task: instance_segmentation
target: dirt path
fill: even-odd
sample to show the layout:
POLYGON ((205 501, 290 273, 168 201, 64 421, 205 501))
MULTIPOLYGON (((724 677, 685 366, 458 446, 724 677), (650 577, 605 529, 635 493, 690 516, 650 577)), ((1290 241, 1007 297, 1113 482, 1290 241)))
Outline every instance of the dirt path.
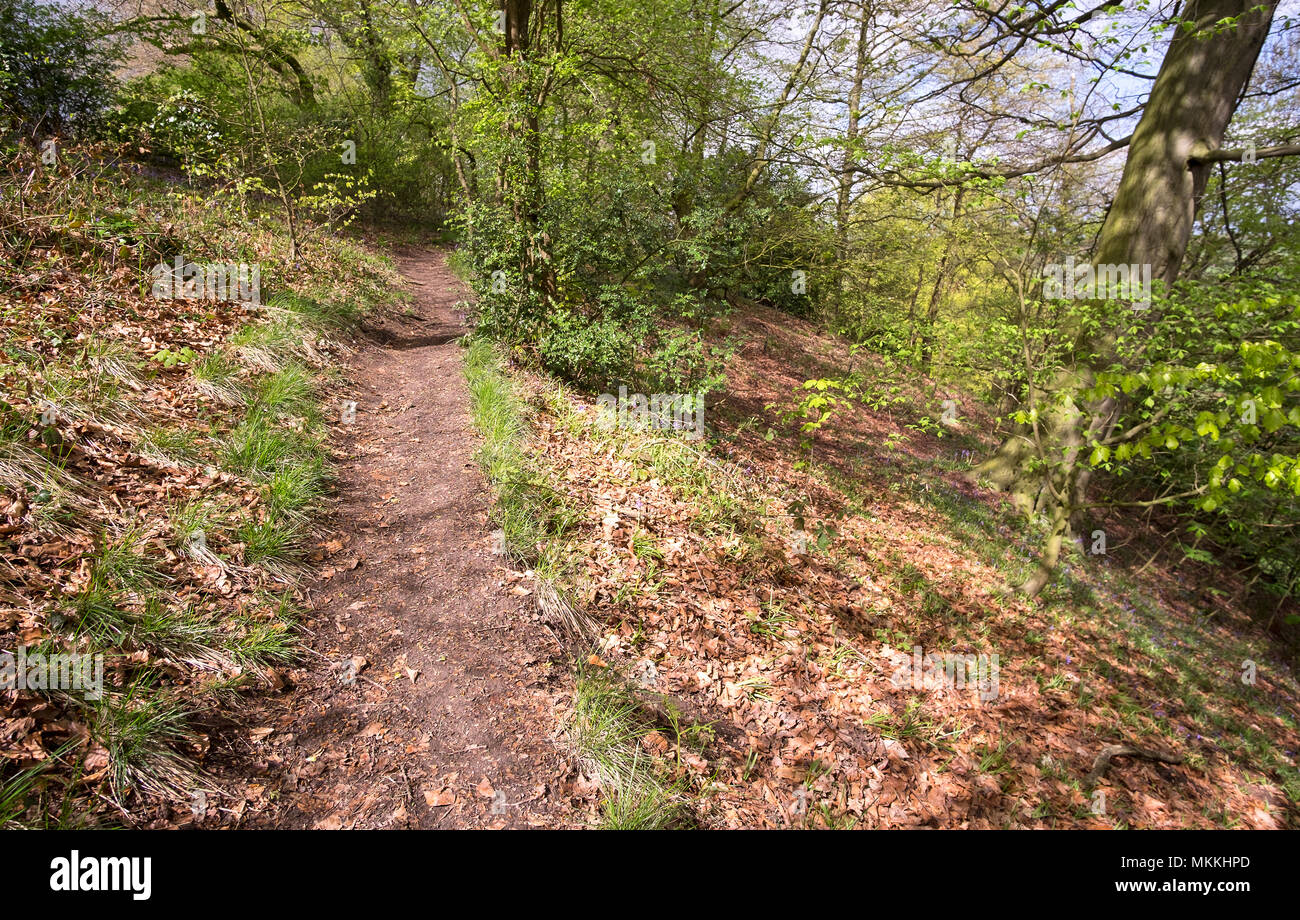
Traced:
POLYGON ((413 286, 415 315, 390 315, 368 330, 375 343, 358 353, 349 375, 357 405, 355 425, 339 440, 339 501, 334 522, 338 532, 312 594, 313 649, 324 657, 298 673, 272 734, 256 743, 266 761, 268 805, 249 816, 252 824, 288 827, 514 827, 565 824, 557 797, 566 769, 557 741, 554 693, 562 670, 551 662, 556 646, 534 618, 530 599, 511 594, 489 544, 487 488, 472 458, 478 438, 472 429, 457 337, 464 331, 454 305, 468 294, 438 251, 410 250, 399 265, 413 286))

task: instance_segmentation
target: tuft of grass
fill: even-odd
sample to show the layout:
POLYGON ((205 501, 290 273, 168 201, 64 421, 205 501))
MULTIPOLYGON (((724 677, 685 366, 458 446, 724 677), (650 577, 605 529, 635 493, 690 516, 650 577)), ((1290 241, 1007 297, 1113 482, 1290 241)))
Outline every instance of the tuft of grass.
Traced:
POLYGON ((25 435, 32 423, 10 410, 6 404, 0 404, 0 483, 9 499, 21 495, 27 499, 32 520, 39 528, 68 533, 77 515, 89 515, 92 506, 79 489, 80 483, 51 458, 28 445, 25 435))
POLYGON ((86 365, 101 379, 110 380, 133 391, 139 391, 142 387, 142 382, 135 370, 136 356, 122 344, 92 337, 84 352, 86 365))
POLYGON ((312 418, 316 413, 315 383, 308 369, 298 361, 289 361, 279 371, 263 376, 257 386, 255 408, 273 417, 289 417, 312 418))
POLYGON ((663 561, 664 555, 658 548, 652 535, 640 528, 633 530, 631 538, 631 548, 633 555, 640 559, 647 559, 659 562, 663 561))
POLYGON ((69 611, 73 619, 73 634, 90 638, 96 647, 122 646, 132 634, 133 617, 126 607, 120 594, 93 577, 91 582, 72 599, 69 611))
POLYGON ((986 745, 974 748, 974 752, 978 758, 977 769, 983 774, 996 775, 1008 772, 1013 768, 1007 752, 1015 745, 1010 741, 1002 741, 993 746, 986 745))
POLYGON ((667 781, 650 757, 643 752, 641 740, 652 729, 622 686, 602 676, 579 672, 576 677, 573 710, 567 733, 577 761, 601 784, 603 794, 599 827, 606 829, 659 829, 681 824, 685 818, 686 797, 680 783, 667 781))
POLYGON ((241 524, 237 531, 238 539, 245 544, 244 555, 245 561, 250 564, 259 564, 276 574, 284 574, 290 566, 301 558, 303 539, 302 531, 293 523, 268 519, 268 520, 241 524))
POLYGON ((141 412, 126 395, 129 391, 141 388, 138 380, 125 364, 118 349, 97 343, 90 343, 70 361, 44 362, 39 372, 39 403, 53 409, 58 417, 83 421, 106 422, 130 431, 132 421, 141 418, 141 412))
POLYGON ((567 735, 577 757, 589 773, 606 786, 617 788, 634 785, 638 772, 638 751, 640 739, 650 728, 643 723, 636 705, 609 681, 579 672, 574 693, 573 714, 567 735))
POLYGON ((174 537, 173 545, 181 553, 209 564, 215 560, 207 546, 213 536, 223 530, 226 525, 225 515, 212 502, 197 499, 173 505, 168 510, 168 518, 174 537))
POLYGON ((108 586, 129 590, 138 590, 161 580, 163 575, 148 553, 148 541, 151 535, 142 524, 133 523, 126 526, 116 539, 102 541, 91 561, 92 581, 108 586))
POLYGON ((915 739, 931 745, 936 745, 942 736, 941 728, 923 713, 921 701, 914 699, 909 701, 903 712, 899 713, 887 708, 872 713, 864 722, 867 727, 876 729, 880 735, 900 742, 909 739, 915 739))
POLYGON ((40 779, 50 770, 51 760, 39 761, 35 766, 14 774, 0 785, 0 830, 15 830, 30 826, 22 821, 28 810, 30 801, 38 795, 40 779))
POLYGON ((274 373, 280 371, 302 353, 302 334, 297 322, 290 317, 283 316, 274 321, 253 323, 244 326, 231 337, 230 345, 241 362, 256 370, 274 373))
POLYGON ((185 662, 201 670, 222 671, 231 669, 232 658, 224 649, 227 641, 220 620, 200 612, 190 605, 176 603, 174 599, 155 594, 146 599, 142 613, 135 619, 133 633, 136 641, 151 648, 160 657, 185 662))
MULTIPOLYGON (((112 648, 149 649, 155 658, 187 663, 201 670, 214 671, 230 670, 233 660, 224 650, 225 634, 219 621, 204 615, 164 593, 152 591, 135 603, 128 603, 124 595, 92 579, 91 583, 74 598, 67 612, 72 617, 70 634, 89 640, 96 650, 112 648)), ((63 628, 61 613, 52 624, 57 628, 63 628)))
POLYGON ((750 621, 749 628, 752 634, 762 636, 769 639, 778 640, 785 638, 786 626, 794 621, 794 617, 783 609, 781 602, 776 600, 770 600, 762 605, 759 612, 749 617, 750 621))
POLYGON ((68 829, 83 826, 83 818, 74 812, 72 793, 81 777, 81 769, 73 768, 71 779, 57 776, 55 767, 65 762, 65 758, 79 742, 71 740, 51 752, 49 757, 28 768, 13 774, 0 783, 0 830, 39 829, 68 829), (55 804, 48 795, 51 782, 63 782, 64 795, 56 810, 55 804))
POLYGON ((226 406, 242 406, 246 401, 239 379, 239 367, 218 351, 205 356, 192 366, 191 373, 194 388, 200 393, 226 406))
POLYGON ((266 479, 287 463, 310 456, 312 451, 319 448, 318 439, 279 427, 261 414, 253 414, 240 423, 230 434, 226 440, 223 453, 223 463, 234 471, 254 479, 266 479))
POLYGON ((291 462, 272 473, 264 487, 266 504, 273 518, 283 518, 302 519, 318 508, 327 493, 328 471, 320 456, 291 462))
POLYGON ((139 454, 152 461, 178 465, 195 462, 200 456, 200 438, 196 432, 183 428, 153 427, 146 430, 136 445, 136 449, 139 454))
POLYGON ((657 830, 670 828, 681 823, 682 817, 676 794, 673 790, 656 785, 651 787, 641 786, 626 789, 620 788, 604 798, 601 803, 601 816, 598 827, 605 830, 657 830))
POLYGON ((189 724, 187 710, 174 695, 156 689, 157 677, 140 673, 119 693, 106 692, 95 706, 91 728, 92 734, 108 752, 110 784, 119 800, 131 792, 142 792, 166 799, 180 798, 193 784, 198 772, 184 750, 199 741, 189 724))
POLYGON ((233 658, 240 666, 259 674, 268 666, 291 664, 298 660, 300 653, 299 639, 290 621, 278 618, 264 621, 247 619, 242 623, 238 635, 232 639, 229 648, 233 658))
POLYGON ((330 299, 320 300, 289 292, 281 292, 270 298, 264 309, 271 315, 279 314, 297 321, 309 327, 320 328, 343 328, 355 323, 362 312, 353 300, 345 299, 330 299))

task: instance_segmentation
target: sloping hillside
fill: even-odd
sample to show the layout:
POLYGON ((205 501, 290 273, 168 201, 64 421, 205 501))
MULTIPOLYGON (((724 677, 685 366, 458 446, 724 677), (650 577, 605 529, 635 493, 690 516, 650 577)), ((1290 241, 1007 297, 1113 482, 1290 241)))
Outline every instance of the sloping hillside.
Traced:
MULTIPOLYGON (((713 320, 710 333, 735 345, 725 392, 708 398, 708 440, 691 442, 678 433, 601 424, 597 406, 547 379, 519 373, 534 428, 527 448, 538 464, 539 556, 543 576, 565 585, 602 635, 580 676, 572 717, 579 759, 621 806, 604 805, 607 822, 650 823, 654 808, 711 826, 1020 827, 1277 827, 1295 823, 1297 725, 1300 697, 1283 642, 1267 632, 1246 589, 1217 571, 1154 557, 1134 522, 1108 521, 1106 554, 1071 554, 1052 587, 1031 602, 1003 589, 1030 571, 1041 534, 966 474, 992 443, 988 412, 968 394, 929 390, 923 381, 894 390, 885 369, 786 315, 751 305, 713 320), (853 400, 807 440, 786 411, 809 392, 803 382, 843 374, 852 364, 873 369, 880 409, 853 400), (981 686, 957 687, 952 664, 930 656, 987 666, 981 686), (610 741, 610 713, 627 717, 627 734, 610 741), (656 792, 632 777, 648 758, 656 792), (1102 757, 1112 745, 1135 745, 1142 754, 1102 757), (956 420, 940 423, 945 398, 956 401, 956 420)), ((533 570, 513 575, 527 585, 533 570)))
POLYGON ((355 243, 331 239, 291 265, 282 226, 268 215, 254 227, 234 208, 216 207, 176 181, 143 181, 132 164, 108 162, 94 149, 63 151, 60 169, 38 170, 31 155, 11 162, 9 182, 25 181, 23 202, 7 200, 0 214, 0 337, 0 650, 36 661, 85 661, 97 669, 86 686, 47 685, 7 673, 0 719, 0 826, 172 825, 231 815, 234 808, 206 770, 212 753, 262 740, 241 710, 247 694, 283 688, 288 667, 301 659, 302 580, 318 539, 317 516, 332 487, 327 438, 342 421, 333 368, 348 352, 352 320, 393 292, 395 276, 383 257, 355 243), (224 292, 159 284, 178 264, 194 271, 234 262, 258 267, 257 283, 238 291, 238 267, 224 292))

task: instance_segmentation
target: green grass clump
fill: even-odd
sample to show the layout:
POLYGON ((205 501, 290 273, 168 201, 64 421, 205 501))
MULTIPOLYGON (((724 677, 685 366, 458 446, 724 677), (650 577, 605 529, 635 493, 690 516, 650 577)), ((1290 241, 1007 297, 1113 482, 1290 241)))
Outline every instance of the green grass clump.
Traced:
POLYGON ((292 524, 274 520, 241 523, 237 531, 237 537, 245 545, 244 554, 246 562, 253 564, 261 564, 281 573, 285 571, 285 567, 301 559, 303 536, 300 530, 292 524))
POLYGON ((289 463, 310 458, 319 448, 319 438, 279 426, 264 415, 254 413, 240 423, 230 434, 224 445, 223 462, 231 470, 255 480, 264 480, 289 463))
POLYGON ((138 673, 122 692, 105 692, 94 708, 91 723, 92 734, 108 752, 110 783, 115 794, 120 798, 131 792, 144 792, 165 798, 181 798, 193 784, 197 771, 184 750, 199 740, 189 725, 189 711, 173 694, 157 689, 157 677, 138 673))
POLYGON ((600 782, 603 793, 599 826, 604 829, 661 829, 682 823, 686 816, 684 791, 680 783, 667 780, 641 746, 641 739, 654 728, 644 718, 624 686, 609 678, 579 671, 576 678, 573 712, 568 728, 568 737, 576 757, 588 773, 600 782))
POLYGON ((202 548, 226 527, 226 516, 216 505, 209 501, 196 499, 171 506, 168 511, 168 518, 173 534, 173 547, 185 554, 195 558, 199 545, 198 535, 203 534, 202 548))
POLYGON ((523 447, 528 430, 526 408, 515 392, 492 345, 485 339, 472 339, 466 352, 465 373, 469 385, 473 421, 484 440, 476 456, 495 492, 492 517, 503 532, 508 550, 518 558, 529 562, 540 576, 551 577, 564 563, 558 540, 578 520, 579 512, 569 506, 549 487, 544 471, 523 447))
POLYGON ((149 533, 142 524, 134 523, 124 528, 115 539, 103 538, 91 562, 93 582, 106 586, 130 590, 138 590, 161 579, 163 575, 149 552, 149 533))
POLYGON ((682 809, 674 794, 657 785, 652 787, 638 787, 618 790, 602 799, 601 806, 601 816, 598 827, 605 830, 654 830, 665 829, 680 825, 682 821, 682 809))
POLYGON ((255 410, 273 417, 299 417, 314 418, 316 413, 315 383, 309 370, 299 362, 291 361, 279 370, 260 379, 257 386, 255 410))
POLYGON ((55 769, 64 765, 68 755, 76 746, 76 741, 69 741, 50 753, 49 757, 28 768, 7 777, 0 784, 0 830, 39 829, 72 829, 84 826, 84 817, 75 812, 71 796, 83 771, 74 767, 71 777, 59 776, 55 769), (56 802, 51 793, 54 787, 61 784, 64 790, 61 800, 56 802))
POLYGON ((247 324, 230 338, 231 347, 242 363, 258 371, 276 373, 298 358, 302 351, 303 333, 297 321, 290 317, 283 317, 275 321, 247 324))
POLYGON ((248 620, 242 623, 238 635, 231 640, 230 651, 235 661, 243 667, 258 672, 268 665, 288 665, 298 660, 300 649, 298 637, 290 621, 276 619, 265 621, 248 620))
POLYGON ((284 292, 276 295, 269 300, 266 306, 267 311, 273 314, 279 311, 289 318, 309 327, 324 328, 341 328, 356 322, 362 312, 354 300, 343 298, 327 298, 317 299, 289 292, 284 292))
POLYGON ((290 463, 271 474, 264 487, 265 501, 273 518, 301 519, 317 509, 326 496, 329 479, 329 474, 324 462, 320 457, 312 457, 290 463))

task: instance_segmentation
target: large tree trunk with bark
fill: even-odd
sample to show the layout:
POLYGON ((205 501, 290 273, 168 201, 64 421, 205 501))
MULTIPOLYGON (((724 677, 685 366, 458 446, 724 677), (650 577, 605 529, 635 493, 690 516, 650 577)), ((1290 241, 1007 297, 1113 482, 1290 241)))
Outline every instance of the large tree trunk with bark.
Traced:
MULTIPOLYGON (((1153 280, 1176 281, 1211 165, 1201 158, 1219 147, 1272 23, 1277 0, 1189 0, 1180 11, 1179 22, 1130 145, 1121 181, 1101 230, 1093 259, 1094 265, 1150 264, 1153 280)), ((1120 407, 1113 399, 1089 405, 1078 395, 1095 381, 1094 368, 1110 363, 1115 332, 1090 335, 1066 330, 1075 337, 1070 363, 1056 370, 1045 387, 1030 387, 1029 402, 1040 413, 1037 425, 1019 427, 974 474, 1011 493, 1021 509, 1046 514, 1052 525, 1038 571, 1021 587, 1025 593, 1036 594, 1050 579, 1074 515, 1085 501, 1090 472, 1083 453, 1094 438, 1104 437, 1118 420, 1120 407)))
POLYGON ((1225 132, 1251 74, 1270 27, 1277 0, 1195 0, 1185 5, 1182 16, 1196 24, 1192 30, 1179 27, 1166 55, 1141 120, 1133 135, 1122 179, 1099 238, 1095 259, 1098 264, 1152 264, 1153 276, 1172 283, 1177 277, 1212 164, 1194 160, 1220 147, 1225 132), (1225 30, 1216 24, 1238 16, 1236 25, 1225 30))

